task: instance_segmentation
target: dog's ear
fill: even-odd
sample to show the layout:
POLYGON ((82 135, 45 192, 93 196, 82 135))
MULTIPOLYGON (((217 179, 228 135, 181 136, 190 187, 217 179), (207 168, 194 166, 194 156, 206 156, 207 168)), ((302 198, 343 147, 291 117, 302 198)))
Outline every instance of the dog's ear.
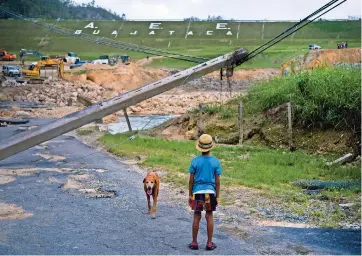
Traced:
POLYGON ((145 183, 146 179, 145 177, 143 180, 143 183, 145 183))

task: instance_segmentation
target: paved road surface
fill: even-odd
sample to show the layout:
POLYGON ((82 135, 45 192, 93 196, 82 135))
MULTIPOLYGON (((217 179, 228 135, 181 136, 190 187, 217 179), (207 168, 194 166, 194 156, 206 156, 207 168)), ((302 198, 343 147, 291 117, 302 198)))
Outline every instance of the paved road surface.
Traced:
MULTIPOLYGON (((167 194, 161 196, 156 220, 146 214, 146 201, 142 185, 143 175, 133 171, 130 167, 103 153, 98 153, 85 158, 78 158, 96 151, 70 136, 61 136, 46 143, 46 147, 34 147, 0 162, 0 169, 11 168, 40 168, 30 176, 17 176, 15 181, 0 186, 0 202, 17 205, 34 216, 22 219, 0 220, 0 254, 262 254, 276 254, 287 251, 277 248, 292 248, 296 251, 305 251, 320 254, 360 254, 360 231, 321 229, 305 229, 266 227, 258 228, 246 239, 238 238, 220 230, 215 230, 215 241, 218 247, 214 252, 207 252, 202 248, 198 251, 191 251, 187 247, 191 237, 191 215, 182 207, 167 203, 167 194), (73 174, 81 174, 85 172, 91 174, 91 183, 106 190, 116 190, 117 197, 111 198, 88 198, 64 191, 61 185, 53 180, 65 182, 73 174), (66 157, 67 162, 52 162, 41 157, 39 153, 66 157), (42 171, 42 168, 67 168, 72 168, 72 173, 42 171), (106 172, 96 172, 101 168, 106 172)), ((0 128, 0 140, 17 132, 18 126, 11 126, 6 128, 0 128)), ((199 242, 203 246, 206 240, 205 222, 203 219, 199 242)), ((39 124, 49 122, 47 119, 33 120, 29 125, 39 124)))

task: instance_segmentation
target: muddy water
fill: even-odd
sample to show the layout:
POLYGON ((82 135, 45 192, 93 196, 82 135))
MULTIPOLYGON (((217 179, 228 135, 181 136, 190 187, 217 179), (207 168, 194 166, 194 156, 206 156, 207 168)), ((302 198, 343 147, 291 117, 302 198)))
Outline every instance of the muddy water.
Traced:
MULTIPOLYGON (((178 115, 151 115, 147 116, 129 116, 130 121, 131 125, 133 131, 140 130, 146 130, 152 128, 161 124, 171 119, 180 116, 178 115)), ((106 125, 102 125, 102 127, 112 134, 123 133, 128 131, 128 128, 127 123, 125 117, 119 117, 117 121, 117 122, 106 125)))

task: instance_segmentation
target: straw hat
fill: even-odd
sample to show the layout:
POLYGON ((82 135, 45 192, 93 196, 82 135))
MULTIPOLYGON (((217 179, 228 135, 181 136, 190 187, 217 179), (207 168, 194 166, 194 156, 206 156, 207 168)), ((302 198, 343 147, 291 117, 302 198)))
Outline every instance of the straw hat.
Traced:
POLYGON ((198 140, 196 142, 196 149, 201 152, 207 152, 211 150, 214 146, 214 143, 212 138, 213 137, 208 134, 202 134, 198 140))

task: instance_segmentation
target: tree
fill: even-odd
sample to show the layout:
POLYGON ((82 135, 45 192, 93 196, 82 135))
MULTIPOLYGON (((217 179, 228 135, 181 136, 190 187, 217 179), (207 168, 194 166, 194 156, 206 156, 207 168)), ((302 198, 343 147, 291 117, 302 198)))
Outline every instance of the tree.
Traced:
POLYGON ((197 17, 192 16, 188 18, 184 18, 184 21, 192 21, 190 22, 196 21, 200 21, 201 19, 197 17))

